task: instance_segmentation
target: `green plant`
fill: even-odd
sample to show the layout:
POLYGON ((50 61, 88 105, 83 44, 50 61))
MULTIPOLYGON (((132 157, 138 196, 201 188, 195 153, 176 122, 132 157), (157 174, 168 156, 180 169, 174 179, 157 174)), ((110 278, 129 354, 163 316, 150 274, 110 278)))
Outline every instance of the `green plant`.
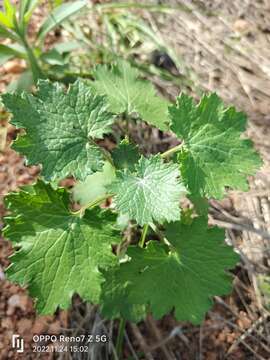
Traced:
POLYGON ((142 17, 142 13, 136 13, 136 10, 141 9, 149 12, 168 13, 179 11, 189 11, 183 6, 163 5, 160 4, 154 5, 147 4, 110 2, 111 3, 99 3, 91 6, 91 22, 89 22, 89 17, 85 18, 81 17, 79 22, 75 23, 67 22, 63 25, 64 29, 70 34, 68 35, 84 45, 83 51, 72 57, 73 69, 73 73, 77 73, 80 76, 91 77, 92 73, 88 70, 97 63, 105 63, 109 64, 119 57, 127 59, 131 64, 139 69, 146 74, 155 75, 173 83, 178 86, 190 85, 193 81, 194 75, 181 60, 180 55, 175 53, 173 49, 163 38, 160 32, 154 22, 149 23, 142 17), (175 65, 174 70, 181 69, 181 80, 177 74, 172 74, 168 69, 155 66, 155 53, 169 56, 171 63, 175 65), (80 72, 78 72, 78 63, 80 63, 80 72))
POLYGON ((0 38, 10 39, 11 44, 0 44, 0 65, 13 58, 21 58, 26 60, 31 71, 28 71, 23 74, 20 83, 15 86, 29 88, 32 82, 36 83, 38 79, 46 77, 44 66, 53 65, 63 66, 66 64, 65 55, 72 49, 78 45, 73 42, 72 44, 59 44, 48 51, 44 51, 44 39, 49 32, 87 5, 87 1, 83 0, 60 4, 56 3, 56 7, 50 12, 48 16, 40 26, 34 39, 29 40, 28 29, 32 14, 40 2, 39 0, 23 0, 19 1, 18 7, 12 4, 11 0, 3 0, 4 11, 0 13, 0 38))
MULTIPOLYGON (((6 218, 5 236, 13 242, 15 249, 7 274, 10 280, 27 287, 40 314, 52 313, 58 308, 68 308, 73 294, 78 293, 83 299, 100 305, 101 311, 107 318, 120 318, 136 322, 142 320, 149 311, 158 319, 172 310, 178 320, 200 323, 211 306, 213 296, 227 294, 231 289, 231 277, 226 271, 233 268, 238 260, 237 254, 224 243, 224 230, 208 226, 206 199, 223 199, 227 188, 248 190, 246 177, 255 173, 261 162, 250 141, 242 138, 247 118, 232 107, 226 108, 216 94, 204 95, 197 106, 191 97, 181 94, 173 105, 168 106, 167 102, 157 96, 151 84, 139 78, 139 73, 123 61, 110 68, 101 65, 94 70, 95 82, 78 80, 66 90, 59 84, 43 80, 39 81, 37 94, 3 94, 3 103, 12 114, 11 124, 26 131, 14 142, 13 148, 25 156, 28 165, 41 164, 40 178, 35 185, 26 187, 6 197, 6 206, 10 214, 6 218), (111 153, 100 145, 100 139, 112 132, 112 126, 119 116, 128 120, 134 115, 163 131, 171 130, 179 140, 180 144, 163 152, 146 157, 140 154, 138 146, 124 138, 111 153), (134 234, 131 244, 123 238, 116 221, 119 214, 133 224, 134 234), (74 176, 79 182, 71 193, 58 185, 66 176, 74 176), (180 202, 187 195, 194 202, 195 210, 180 209, 180 202), (112 205, 105 210, 98 206, 111 197, 112 205), (72 205, 74 199, 81 201, 81 210, 74 211, 72 205)), ((116 348, 120 354, 125 323, 122 319, 116 348)))
POLYGON ((179 86, 190 85, 194 76, 176 54, 172 48, 164 41, 156 28, 151 26, 132 10, 139 9, 164 13, 180 10, 187 11, 183 6, 168 6, 160 5, 150 6, 146 4, 127 3, 91 4, 84 0, 63 2, 63 1, 49 1, 49 14, 38 29, 33 31, 31 24, 35 23, 36 19, 32 16, 35 9, 41 4, 39 0, 20 0, 17 6, 13 5, 11 0, 5 0, 3 13, 0 13, 0 38, 10 39, 0 44, 0 65, 13 58, 18 58, 26 60, 27 68, 18 79, 12 82, 9 87, 8 91, 21 90, 30 90, 39 78, 47 78, 53 81, 60 81, 66 83, 74 82, 77 76, 92 79, 91 69, 95 63, 110 63, 118 57, 123 57, 146 74, 155 75, 170 81, 179 86), (166 70, 151 64, 154 58, 155 51, 168 55, 171 60, 181 70, 182 78, 166 70), (65 31, 65 41, 59 44, 55 38, 52 46, 48 45, 52 41, 47 36, 49 32, 60 25, 65 31), (144 61, 134 61, 138 56, 144 58, 148 58, 148 63, 144 61), (89 26, 89 16, 84 16, 90 12, 93 14, 89 26), (72 15, 77 15, 77 21, 73 21, 72 15))

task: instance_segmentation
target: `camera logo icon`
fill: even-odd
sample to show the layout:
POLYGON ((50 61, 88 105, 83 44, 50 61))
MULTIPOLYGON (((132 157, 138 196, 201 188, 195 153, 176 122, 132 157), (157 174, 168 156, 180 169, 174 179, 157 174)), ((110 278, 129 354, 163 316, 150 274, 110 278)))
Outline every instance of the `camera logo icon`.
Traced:
POLYGON ((23 353, 24 351, 24 340, 20 335, 14 334, 12 336, 12 348, 13 348, 19 353, 23 353))

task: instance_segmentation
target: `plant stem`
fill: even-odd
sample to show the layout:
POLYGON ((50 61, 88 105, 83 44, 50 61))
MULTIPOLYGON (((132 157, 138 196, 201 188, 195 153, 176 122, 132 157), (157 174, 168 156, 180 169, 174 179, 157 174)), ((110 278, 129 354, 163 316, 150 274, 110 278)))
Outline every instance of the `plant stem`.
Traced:
POLYGON ((15 17, 14 22, 14 24, 16 33, 19 38, 21 43, 24 47, 27 53, 27 58, 32 74, 34 83, 36 84, 39 78, 44 78, 43 72, 42 71, 38 63, 38 61, 30 45, 29 45, 24 32, 20 27, 15 17))
POLYGON ((117 337, 116 344, 116 351, 118 359, 119 360, 123 359, 122 358, 123 345, 124 333, 125 328, 126 324, 126 320, 123 318, 120 319, 120 320, 117 337))
POLYGON ((162 231, 160 231, 156 225, 152 223, 151 225, 150 223, 150 226, 155 233, 159 236, 161 242, 169 246, 171 246, 171 245, 167 239, 162 231))
POLYGON ((35 55, 28 43, 27 43, 25 39, 25 45, 24 45, 27 52, 28 60, 30 67, 32 72, 33 78, 34 83, 37 84, 38 79, 43 78, 44 78, 43 72, 42 71, 38 63, 35 55))
POLYGON ((143 228, 143 229, 139 243, 139 245, 142 249, 144 246, 144 245, 148 229, 149 225, 147 224, 145 224, 143 228))
POLYGON ((98 146, 103 155, 105 159, 106 160, 114 167, 113 161, 110 153, 104 148, 95 143, 95 141, 89 137, 88 139, 88 143, 94 146, 98 146))
POLYGON ((98 205, 108 198, 113 196, 115 194, 105 194, 105 195, 98 198, 93 201, 92 201, 81 207, 78 211, 72 212, 73 215, 78 215, 83 216, 86 209, 90 209, 98 205))
POLYGON ((161 154, 161 157, 164 158, 168 157, 182 149, 182 148, 184 144, 183 141, 182 143, 172 148, 161 154))
POLYGON ((155 11, 159 12, 166 11, 173 11, 177 10, 184 11, 190 13, 191 11, 187 6, 181 5, 174 6, 162 5, 141 4, 137 3, 139 2, 135 2, 129 3, 131 2, 123 3, 113 3, 115 2, 111 3, 102 4, 94 6, 94 9, 101 10, 120 9, 124 9, 129 8, 127 9, 133 8, 146 9, 150 11, 155 11))

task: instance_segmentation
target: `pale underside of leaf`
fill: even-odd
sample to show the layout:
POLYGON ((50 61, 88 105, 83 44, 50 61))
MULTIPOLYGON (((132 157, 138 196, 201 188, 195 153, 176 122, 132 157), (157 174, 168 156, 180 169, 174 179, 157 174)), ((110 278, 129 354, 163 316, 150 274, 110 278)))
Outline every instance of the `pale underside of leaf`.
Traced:
POLYGON ((110 184, 114 180, 115 176, 115 170, 113 166, 109 162, 105 162, 102 171, 99 171, 93 174, 88 176, 85 181, 79 182, 73 187, 72 192, 74 200, 79 203, 83 206, 105 196, 108 192, 106 186, 110 184))
POLYGON ((185 193, 185 189, 180 180, 180 174, 176 164, 168 163, 164 163, 160 156, 156 155, 148 158, 141 157, 133 173, 128 170, 118 171, 116 179, 112 184, 108 186, 108 190, 116 195, 115 198, 116 207, 121 213, 126 214, 140 225, 142 225, 157 221, 159 223, 177 220, 180 218, 180 210, 179 205, 180 199, 185 193))

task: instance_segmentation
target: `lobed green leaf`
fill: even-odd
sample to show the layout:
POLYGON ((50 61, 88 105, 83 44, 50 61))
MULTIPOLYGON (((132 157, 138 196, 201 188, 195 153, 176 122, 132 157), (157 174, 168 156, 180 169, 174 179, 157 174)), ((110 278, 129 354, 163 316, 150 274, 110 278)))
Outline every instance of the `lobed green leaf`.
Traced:
POLYGON ((45 180, 56 183, 60 180, 71 175, 80 180, 84 180, 89 175, 96 171, 101 170, 103 166, 103 154, 99 146, 95 144, 95 139, 100 139, 111 130, 110 127, 114 120, 114 116, 107 109, 107 103, 104 97, 92 93, 91 89, 84 82, 79 80, 72 84, 66 93, 60 84, 41 80, 38 91, 35 96, 24 92, 22 95, 10 94, 3 95, 3 103, 13 115, 11 122, 14 126, 26 129, 26 135, 19 137, 13 145, 14 149, 26 156, 27 164, 42 164, 42 174, 45 180))
POLYGON ((134 246, 130 246, 127 253, 129 260, 112 269, 109 273, 105 272, 106 281, 103 283, 101 296, 102 310, 105 315, 112 318, 122 316, 132 321, 139 321, 145 316, 143 310, 149 308, 155 318, 160 318, 174 309, 175 317, 180 321, 189 321, 198 325, 203 319, 206 311, 212 306, 212 297, 216 295, 224 295, 231 291, 231 277, 225 271, 234 267, 238 260, 238 256, 234 252, 232 248, 224 244, 224 230, 216 228, 208 228, 206 217, 194 219, 191 225, 178 222, 170 224, 167 229, 166 236, 171 246, 154 241, 149 241, 144 249, 134 246))
POLYGON ((180 216, 180 210, 179 205, 181 196, 185 194, 185 189, 180 180, 180 173, 176 164, 170 163, 165 163, 159 155, 155 155, 148 158, 141 157, 139 161, 135 166, 135 170, 131 171, 127 169, 116 172, 116 178, 112 184, 108 185, 108 191, 116 195, 115 200, 117 210, 123 214, 127 214, 129 218, 134 220, 140 225, 151 223, 156 221, 161 224, 166 221, 172 221, 179 220, 180 216))
POLYGON ((258 155, 253 148, 250 140, 241 138, 246 126, 246 118, 244 114, 236 111, 233 107, 225 108, 220 98, 215 94, 203 97, 197 107, 192 98, 182 93, 178 98, 176 105, 169 108, 171 120, 171 129, 184 143, 183 150, 179 153, 178 158, 184 182, 190 192, 196 197, 204 197, 220 199, 224 197, 226 188, 228 187, 245 191, 248 189, 247 176, 255 174, 256 170, 261 166, 261 161, 258 155))
POLYGON ((100 267, 106 269, 117 264, 117 258, 112 252, 111 244, 118 244, 122 239, 114 228, 115 216, 108 211, 103 211, 99 209, 86 210, 84 218, 70 212, 68 208, 69 197, 64 189, 53 190, 50 186, 39 181, 34 187, 29 187, 19 193, 8 195, 6 199, 7 209, 11 212, 11 216, 6 217, 6 226, 4 230, 4 236, 11 240, 17 250, 10 258, 12 263, 7 270, 8 278, 12 281, 28 288, 30 295, 37 300, 36 306, 39 313, 44 314, 52 314, 59 307, 65 309, 70 305, 72 295, 77 292, 83 299, 98 304, 101 288, 101 284, 104 280, 100 267))
POLYGON ((92 84, 98 93, 107 95, 111 111, 117 114, 122 113, 133 114, 135 113, 139 115, 141 119, 163 131, 168 130, 168 125, 169 121, 168 114, 168 107, 169 103, 167 101, 156 95, 156 91, 151 83, 147 81, 139 79, 139 73, 135 68, 131 67, 129 63, 124 61, 119 61, 111 70, 106 66, 98 66, 94 74, 96 81, 92 84))

